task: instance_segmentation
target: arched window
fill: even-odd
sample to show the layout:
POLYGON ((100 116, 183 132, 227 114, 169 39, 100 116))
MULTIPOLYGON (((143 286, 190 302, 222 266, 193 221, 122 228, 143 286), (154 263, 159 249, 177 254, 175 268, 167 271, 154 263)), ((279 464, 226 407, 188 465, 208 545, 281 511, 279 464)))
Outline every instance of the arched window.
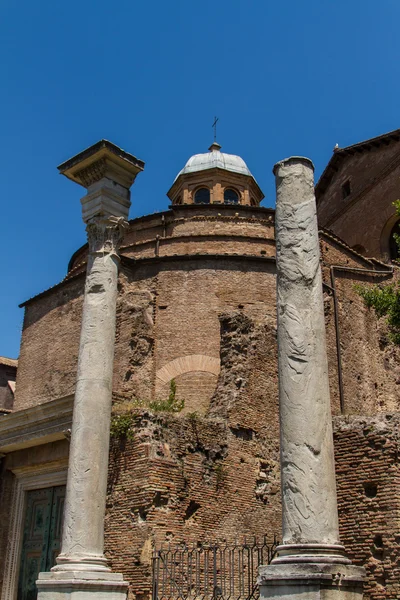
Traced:
POLYGON ((195 192, 194 201, 197 204, 209 204, 210 202, 210 190, 207 188, 200 188, 195 192))
POLYGON ((238 193, 234 190, 229 188, 224 190, 224 202, 228 204, 237 204, 239 201, 239 197, 238 193))
POLYGON ((396 235, 400 236, 400 220, 395 223, 395 224, 392 229, 389 238, 389 245, 390 259, 392 260, 396 260, 400 258, 400 253, 399 248, 394 236, 396 235))

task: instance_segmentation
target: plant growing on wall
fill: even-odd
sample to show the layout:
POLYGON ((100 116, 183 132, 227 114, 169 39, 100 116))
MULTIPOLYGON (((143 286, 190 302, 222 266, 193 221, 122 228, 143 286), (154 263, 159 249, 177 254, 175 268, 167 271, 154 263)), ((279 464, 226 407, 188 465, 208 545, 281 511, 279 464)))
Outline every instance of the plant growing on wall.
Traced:
POLYGON ((133 416, 130 414, 118 414, 112 416, 111 420, 111 424, 110 431, 111 438, 118 439, 133 440, 134 436, 132 429, 134 422, 133 416))
POLYGON ((155 400, 149 403, 150 409, 156 412, 172 412, 176 413, 181 411, 184 407, 184 400, 178 400, 176 397, 176 383, 173 378, 170 383, 170 390, 169 394, 168 399, 164 400, 155 400))
MULTIPOLYGON (((355 286, 357 291, 364 300, 367 307, 374 309, 378 317, 386 317, 386 321, 388 326, 390 339, 394 343, 400 345, 400 286, 398 282, 387 284, 380 284, 369 287, 359 285, 355 286)), ((396 210, 396 214, 400 217, 400 200, 396 200, 393 204, 396 210)), ((394 233, 394 238, 400 250, 400 236, 394 233)))

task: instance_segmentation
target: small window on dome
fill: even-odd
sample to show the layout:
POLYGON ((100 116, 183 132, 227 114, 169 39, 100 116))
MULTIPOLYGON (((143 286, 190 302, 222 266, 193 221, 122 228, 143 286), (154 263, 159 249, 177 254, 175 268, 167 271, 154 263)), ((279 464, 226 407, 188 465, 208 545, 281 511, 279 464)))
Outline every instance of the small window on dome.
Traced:
POLYGON ((196 191, 194 198, 194 202, 197 204, 209 204, 210 202, 210 190, 207 188, 201 188, 196 191))
POLYGON ((228 204, 237 204, 239 201, 239 196, 237 192, 235 190, 231 189, 225 189, 224 194, 224 202, 228 204))

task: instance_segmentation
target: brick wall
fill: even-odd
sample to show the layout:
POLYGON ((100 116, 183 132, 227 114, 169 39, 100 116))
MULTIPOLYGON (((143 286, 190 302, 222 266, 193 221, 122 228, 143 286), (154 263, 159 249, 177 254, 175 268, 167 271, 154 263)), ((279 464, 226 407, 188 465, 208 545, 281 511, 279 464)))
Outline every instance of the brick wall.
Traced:
POLYGON ((110 467, 106 525, 106 551, 114 570, 123 572, 130 582, 130 598, 148 597, 151 583, 151 556, 154 546, 167 543, 225 540, 266 534, 272 542, 274 532, 279 535, 281 522, 279 466, 279 426, 278 421, 275 329, 269 320, 252 319, 239 311, 221 315, 221 374, 209 411, 203 416, 200 411, 184 415, 158 414, 136 408, 133 412, 135 420, 133 441, 113 439, 110 454, 110 467), (268 388, 261 389, 268 381, 268 388))
POLYGON ((356 152, 342 159, 326 190, 319 192, 317 185, 318 217, 320 226, 329 228, 351 246, 363 246, 368 256, 373 256, 377 258, 387 259, 387 250, 384 241, 380 239, 388 221, 394 214, 393 202, 399 198, 399 187, 400 165, 389 168, 393 161, 398 161, 400 152, 400 142, 393 142, 388 145, 381 145, 377 147, 372 147, 362 152, 356 152), (342 186, 349 179, 351 184, 351 195, 343 199, 342 186), (388 172, 381 176, 387 167, 388 172))
MULTIPOLYGON (((137 259, 133 266, 123 265, 119 281, 114 379, 114 392, 128 399, 132 397, 146 401, 169 396, 169 382, 159 377, 160 371, 179 358, 205 357, 218 362, 220 353, 219 315, 227 310, 240 310, 250 317, 263 314, 275 316, 275 286, 274 265, 267 259, 275 253, 273 234, 273 214, 270 210, 223 207, 216 208, 189 206, 133 221, 124 241, 123 254, 137 259), (154 256, 156 235, 168 237, 160 239, 159 258, 154 256), (205 255, 196 257, 197 251, 212 253, 223 251, 219 258, 205 255), (173 256, 186 250, 188 255, 179 260, 173 256)), ((21 350, 20 370, 15 407, 19 409, 72 393, 74 389, 82 306, 83 274, 27 304, 21 350)), ((382 344, 384 337, 372 311, 367 311, 354 289, 354 283, 370 281, 354 272, 350 274, 336 272, 339 322, 346 412, 372 414, 377 410, 395 410, 398 403, 396 353, 382 344)), ((204 412, 213 393, 217 373, 197 369, 190 372, 176 372, 177 396, 184 399, 189 412, 201 405, 204 412)), ((368 269, 374 266, 333 237, 322 232, 321 247, 324 282, 331 286, 330 265, 368 269)), ((328 351, 333 412, 340 413, 334 306, 332 294, 326 287, 325 299, 328 351)), ((81 270, 86 250, 76 253, 71 273, 81 270)))
MULTIPOLYGON (((321 248, 323 279, 328 285, 332 285, 330 270, 331 264, 355 271, 334 270, 334 278, 337 295, 337 310, 338 314, 344 394, 344 411, 348 414, 371 415, 381 412, 395 411, 399 409, 399 399, 400 369, 399 365, 400 353, 398 348, 389 342, 385 319, 378 320, 373 309, 368 309, 356 289, 356 285, 367 286, 392 281, 392 274, 375 275, 371 273, 362 273, 356 269, 371 269, 373 265, 369 265, 362 257, 357 258, 354 254, 339 246, 337 242, 322 233, 321 238, 321 248)), ((334 322, 334 306, 332 294, 325 288, 325 312, 327 328, 327 341, 330 384, 333 413, 337 415, 340 411, 337 375, 338 368, 337 363, 336 336, 334 322)), ((395 278, 399 277, 396 271, 395 278)))
POLYGON ((74 393, 79 345, 83 296, 84 277, 81 276, 57 288, 51 293, 37 299, 26 306, 25 311, 15 398, 14 410, 19 410, 74 393))
POLYGON ((341 540, 344 544, 350 557, 355 564, 366 567, 367 572, 364 600, 394 600, 400 597, 400 502, 399 493, 400 475, 398 462, 400 414, 387 414, 370 418, 360 417, 346 418, 338 417, 334 418, 334 434, 340 529, 341 540))

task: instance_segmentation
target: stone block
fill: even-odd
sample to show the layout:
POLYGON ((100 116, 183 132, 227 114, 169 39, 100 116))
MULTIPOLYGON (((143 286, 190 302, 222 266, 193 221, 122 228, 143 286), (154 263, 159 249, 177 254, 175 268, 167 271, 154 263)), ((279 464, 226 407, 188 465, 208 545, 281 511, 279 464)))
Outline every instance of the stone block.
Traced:
POLYGON ((91 193, 90 192, 81 199, 82 209, 82 217, 84 222, 86 223, 94 217, 100 215, 106 218, 112 216, 117 217, 122 217, 126 220, 128 218, 129 210, 131 203, 129 197, 129 191, 123 195, 111 189, 107 186, 104 186, 91 193))
POLYGON ((37 583, 38 593, 38 600, 126 600, 128 584, 123 578, 122 574, 107 572, 103 573, 95 572, 69 571, 62 572, 56 572, 40 573, 37 583))
POLYGON ((258 582, 260 587, 260 600, 363 600, 363 582, 366 573, 363 568, 350 565, 342 565, 325 563, 319 564, 313 563, 272 565, 260 567, 258 582))

